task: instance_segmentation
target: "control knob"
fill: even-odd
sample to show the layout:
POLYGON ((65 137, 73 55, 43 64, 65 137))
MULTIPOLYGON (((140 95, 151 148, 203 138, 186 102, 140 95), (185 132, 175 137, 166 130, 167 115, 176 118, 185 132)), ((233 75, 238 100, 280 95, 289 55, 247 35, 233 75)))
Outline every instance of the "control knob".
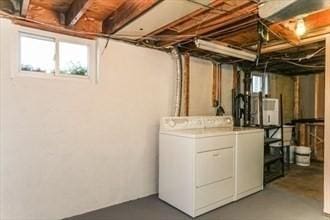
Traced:
POLYGON ((176 123, 174 120, 170 120, 168 123, 169 126, 171 127, 175 127, 176 123))

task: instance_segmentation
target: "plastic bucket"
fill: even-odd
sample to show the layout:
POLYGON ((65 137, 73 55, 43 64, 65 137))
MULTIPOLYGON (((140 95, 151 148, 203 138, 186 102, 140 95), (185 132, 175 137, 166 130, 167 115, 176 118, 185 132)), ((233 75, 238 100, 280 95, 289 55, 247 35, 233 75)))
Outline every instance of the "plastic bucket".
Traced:
POLYGON ((310 166, 311 154, 311 149, 310 147, 302 146, 297 146, 295 147, 296 159, 296 164, 300 166, 310 166))

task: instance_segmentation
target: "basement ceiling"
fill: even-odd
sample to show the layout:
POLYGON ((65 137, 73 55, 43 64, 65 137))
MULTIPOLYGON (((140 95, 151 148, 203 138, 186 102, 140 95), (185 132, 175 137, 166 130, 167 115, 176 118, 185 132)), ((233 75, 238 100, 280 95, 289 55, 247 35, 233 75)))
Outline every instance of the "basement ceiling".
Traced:
MULTIPOLYGON (((318 0, 306 2, 306 0, 164 0, 34 0, 0 0, 0 15, 11 18, 17 24, 81 37, 92 38, 96 37, 113 38, 144 46, 163 50, 167 50, 173 46, 177 46, 181 52, 222 63, 241 63, 250 69, 265 69, 265 64, 270 65, 266 60, 276 56, 287 56, 298 57, 302 50, 306 50, 312 53, 312 49, 318 50, 324 46, 319 44, 302 46, 301 42, 309 38, 330 33, 330 10, 326 0, 318 0), (226 57, 221 55, 196 48, 194 42, 196 38, 228 45, 235 48, 249 50, 256 53, 267 50, 275 45, 286 43, 297 49, 291 52, 283 50, 260 55, 259 63, 245 62, 236 58, 226 57), (303 16, 307 30, 306 34, 300 37, 295 34, 295 27, 298 15, 303 16), (274 14, 278 15, 282 13, 282 17, 274 19, 274 14), (260 33, 267 33, 267 38, 263 38, 260 33)), ((299 65, 290 65, 286 62, 286 73, 292 73, 299 65)), ((273 69, 277 68, 283 71, 280 67, 274 64, 273 69)), ((318 71, 315 67, 308 72, 318 71)), ((323 65, 318 61, 317 65, 323 65)), ((299 63, 303 60, 295 61, 299 63)))

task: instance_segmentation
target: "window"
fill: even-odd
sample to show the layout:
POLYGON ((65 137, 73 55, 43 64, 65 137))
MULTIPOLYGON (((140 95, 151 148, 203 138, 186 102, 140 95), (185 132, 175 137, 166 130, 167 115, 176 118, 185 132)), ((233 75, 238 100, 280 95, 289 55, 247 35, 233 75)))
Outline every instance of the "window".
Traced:
POLYGON ((82 45, 63 42, 59 42, 59 66, 60 72, 61 74, 78 75, 86 76, 88 71, 88 62, 87 64, 88 56, 88 48, 86 45, 82 45))
POLYGON ((269 86, 268 74, 266 73, 252 73, 252 93, 255 94, 261 92, 263 92, 264 95, 266 95, 268 94, 269 86))
POLYGON ((93 69, 94 61, 91 57, 95 56, 95 51, 93 52, 94 45, 91 40, 88 40, 60 35, 58 34, 45 32, 45 35, 41 36, 33 33, 19 32, 19 72, 24 75, 32 75, 52 77, 68 76, 88 78, 91 74, 91 70, 93 69))
POLYGON ((253 75, 252 78, 252 83, 253 87, 252 85, 253 90, 252 88, 253 91, 251 92, 256 93, 258 93, 262 91, 263 83, 263 77, 260 75, 253 75))
POLYGON ((45 38, 23 34, 21 34, 20 39, 20 46, 21 44, 20 53, 20 67, 21 71, 39 72, 51 74, 51 73, 55 73, 55 53, 56 49, 55 44, 55 39, 45 38))

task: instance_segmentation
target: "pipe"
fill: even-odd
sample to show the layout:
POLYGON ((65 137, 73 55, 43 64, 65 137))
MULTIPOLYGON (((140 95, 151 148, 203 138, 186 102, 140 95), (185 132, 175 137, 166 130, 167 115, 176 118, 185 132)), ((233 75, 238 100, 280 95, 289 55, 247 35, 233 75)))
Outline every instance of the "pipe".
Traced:
POLYGON ((248 126, 251 125, 251 81, 252 81, 251 77, 251 73, 249 72, 245 72, 244 85, 244 126, 248 126))
POLYGON ((182 58, 180 53, 177 47, 173 47, 172 51, 172 54, 176 61, 176 71, 177 75, 176 80, 176 92, 175 103, 175 107, 174 116, 180 116, 182 100, 182 77, 183 73, 182 64, 182 58))

